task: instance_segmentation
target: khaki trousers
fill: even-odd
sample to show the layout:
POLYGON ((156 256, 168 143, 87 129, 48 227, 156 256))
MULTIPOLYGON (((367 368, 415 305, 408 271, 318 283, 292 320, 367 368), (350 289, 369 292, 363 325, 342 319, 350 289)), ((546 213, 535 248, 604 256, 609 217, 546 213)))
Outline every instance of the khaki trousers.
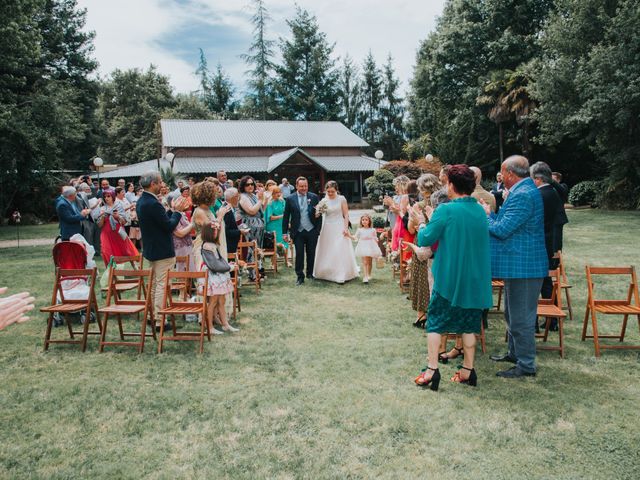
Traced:
POLYGON ((175 263, 175 257, 168 258, 150 262, 150 267, 153 273, 153 280, 150 293, 153 303, 154 319, 155 317, 156 322, 160 322, 161 318, 160 314, 158 312, 166 306, 163 303, 165 286, 167 279, 167 274, 173 267, 175 263))

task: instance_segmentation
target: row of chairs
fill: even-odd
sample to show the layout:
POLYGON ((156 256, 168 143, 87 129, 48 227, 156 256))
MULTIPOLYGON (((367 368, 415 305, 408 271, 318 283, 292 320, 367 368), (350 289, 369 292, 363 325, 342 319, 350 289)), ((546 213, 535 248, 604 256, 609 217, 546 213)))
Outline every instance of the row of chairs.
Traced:
MULTIPOLYGON (((146 337, 151 336, 158 341, 158 351, 162 353, 164 340, 196 340, 200 343, 199 351, 203 351, 205 334, 210 341, 210 334, 206 321, 201 321, 200 331, 195 332, 177 331, 175 320, 176 315, 198 315, 201 320, 206 318, 207 304, 205 295, 200 303, 189 300, 199 282, 205 286, 207 282, 207 272, 189 272, 189 256, 176 257, 176 268, 182 265, 182 271, 169 271, 164 294, 164 309, 159 312, 163 320, 157 337, 153 323, 153 301, 150 297, 150 289, 153 279, 152 270, 144 270, 144 260, 141 255, 130 257, 113 257, 116 268, 110 269, 108 284, 102 290, 106 297, 106 305, 99 309, 95 293, 97 270, 86 268, 86 251, 82 245, 74 242, 60 242, 54 246, 53 257, 56 269, 52 300, 50 305, 41 309, 48 317, 44 346, 45 351, 54 343, 80 344, 82 351, 86 350, 88 335, 96 335, 100 337, 99 351, 103 351, 105 346, 117 345, 137 347, 139 352, 143 352, 146 337), (68 329, 69 339, 51 339, 55 315, 61 316, 68 329), (109 318, 117 318, 120 341, 107 341, 106 337, 109 318), (137 315, 141 327, 135 332, 125 332, 121 317, 137 315), (66 294, 72 281, 84 286, 85 293, 80 300, 66 294), (85 320, 81 331, 73 330, 71 315, 83 311, 85 320), (92 315, 96 316, 98 331, 89 331, 89 325, 92 315), (171 322, 171 332, 165 334, 164 326, 167 316, 171 322), (126 337, 139 337, 136 342, 126 341, 126 337), (130 295, 123 297, 126 292, 136 293, 134 297, 130 295), (178 292, 178 297, 174 298, 173 292, 178 292)), ((250 261, 247 254, 248 248, 257 253, 257 243, 241 238, 237 253, 229 255, 229 260, 234 262, 234 269, 230 272, 233 285, 233 319, 241 309, 239 289, 240 285, 239 261, 243 261, 247 268, 255 268, 256 280, 243 285, 254 285, 258 293, 261 288, 257 254, 250 261)), ((276 248, 264 254, 271 257, 270 271, 277 273, 278 260, 276 248)))
MULTIPOLYGON (((587 265, 585 268, 587 284, 587 301, 581 336, 582 342, 588 338, 593 339, 594 343, 595 356, 600 358, 602 349, 640 349, 640 345, 621 345, 603 344, 600 339, 616 339, 621 343, 625 339, 629 316, 636 315, 640 332, 640 301, 635 267, 595 267, 587 265), (609 299, 596 297, 595 276, 628 276, 629 282, 625 298, 609 299), (603 334, 599 332, 598 322, 599 314, 606 315, 622 315, 622 326, 619 334, 603 334), (591 334, 587 333, 591 324, 591 334)), ((565 356, 564 333, 564 321, 568 315, 572 321, 572 312, 569 290, 572 286, 568 281, 561 255, 558 268, 548 272, 553 282, 552 299, 539 299, 537 310, 538 317, 544 319, 544 331, 535 336, 542 340, 543 345, 539 345, 538 349, 558 351, 561 357, 565 356), (558 323, 558 346, 547 345, 551 323, 555 318, 558 323), (563 290, 567 301, 568 311, 564 310, 562 295, 563 290)), ((500 311, 501 300, 505 282, 501 280, 493 279, 492 286, 499 296, 495 310, 500 311)), ((484 328, 480 336, 484 337, 484 328)), ((483 346, 484 353, 484 338, 482 338, 483 346)))

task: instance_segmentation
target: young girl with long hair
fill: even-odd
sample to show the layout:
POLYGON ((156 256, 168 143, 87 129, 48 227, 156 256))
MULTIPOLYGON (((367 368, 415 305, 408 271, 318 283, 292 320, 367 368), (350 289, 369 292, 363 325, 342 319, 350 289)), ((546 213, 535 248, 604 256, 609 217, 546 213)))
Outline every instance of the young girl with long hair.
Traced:
MULTIPOLYGON (((222 325, 223 330, 229 332, 236 332, 240 330, 235 328, 228 323, 225 307, 226 295, 234 291, 229 272, 219 273, 209 270, 208 275, 208 282, 202 294, 207 296, 207 319, 209 331, 215 334, 221 334, 224 333, 214 328, 213 321, 217 317, 222 325)), ((220 231, 221 227, 219 223, 215 221, 203 225, 201 233, 203 243, 201 249, 211 251, 215 256, 226 260, 226 251, 221 248, 220 241, 220 231)), ((201 270, 207 268, 206 264, 202 264, 201 270)))

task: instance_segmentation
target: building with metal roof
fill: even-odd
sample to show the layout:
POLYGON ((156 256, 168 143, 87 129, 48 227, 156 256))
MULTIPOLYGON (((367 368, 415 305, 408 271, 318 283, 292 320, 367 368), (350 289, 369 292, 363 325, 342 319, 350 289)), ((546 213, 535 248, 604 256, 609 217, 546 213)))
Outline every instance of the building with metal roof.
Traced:
POLYGON ((249 173, 262 181, 271 178, 279 182, 284 177, 288 177, 292 183, 299 175, 309 178, 310 190, 321 191, 326 180, 337 180, 342 192, 351 201, 359 201, 363 195, 364 180, 385 163, 364 154, 363 149, 369 144, 339 122, 320 121, 192 120, 161 119, 162 145, 162 160, 155 159, 125 166, 102 174, 106 178, 134 178, 149 170, 170 167, 164 158, 170 153, 174 154, 173 169, 178 174, 199 177, 215 174, 218 170, 225 170, 233 179, 249 173))

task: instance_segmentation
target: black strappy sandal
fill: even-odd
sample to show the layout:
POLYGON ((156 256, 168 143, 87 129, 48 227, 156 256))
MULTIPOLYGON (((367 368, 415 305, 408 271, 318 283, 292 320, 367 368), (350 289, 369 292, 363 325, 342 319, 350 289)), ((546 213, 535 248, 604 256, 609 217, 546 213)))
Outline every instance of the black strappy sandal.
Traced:
POLYGON ((470 386, 477 386, 477 376, 476 372, 474 368, 469 369, 469 368, 459 365, 458 368, 466 370, 470 372, 469 378, 463 380, 460 374, 460 370, 457 371, 451 379, 451 381, 457 383, 466 384, 470 386))

